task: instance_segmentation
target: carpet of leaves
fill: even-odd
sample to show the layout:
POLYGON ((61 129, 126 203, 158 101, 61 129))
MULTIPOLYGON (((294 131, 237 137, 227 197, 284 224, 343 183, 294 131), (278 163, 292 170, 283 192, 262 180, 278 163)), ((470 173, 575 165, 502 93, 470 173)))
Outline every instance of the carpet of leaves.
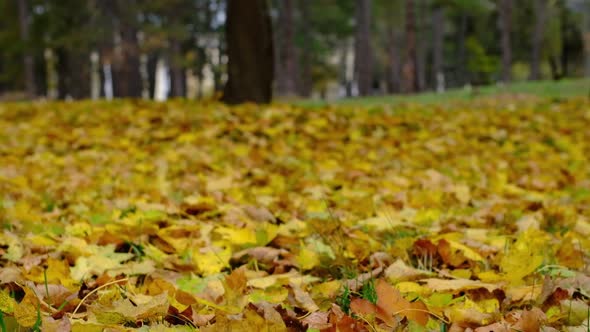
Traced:
POLYGON ((588 331, 590 286, 590 103, 586 100, 536 100, 508 96, 443 106, 404 105, 376 107, 303 109, 287 105, 229 107, 215 103, 118 101, 110 103, 78 102, 74 103, 0 104, 0 331, 22 328, 46 331, 398 331, 588 331))

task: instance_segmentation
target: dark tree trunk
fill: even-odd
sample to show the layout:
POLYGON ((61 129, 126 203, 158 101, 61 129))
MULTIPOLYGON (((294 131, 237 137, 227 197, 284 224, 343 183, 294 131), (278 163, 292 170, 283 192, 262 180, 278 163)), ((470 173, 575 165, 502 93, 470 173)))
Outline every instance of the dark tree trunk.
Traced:
POLYGON ((573 14, 567 6, 566 1, 559 1, 558 5, 560 12, 560 16, 561 26, 560 30, 562 43, 561 56, 561 71, 562 77, 568 77, 570 73, 570 60, 577 55, 583 53, 583 38, 580 32, 577 28, 577 23, 573 17, 573 14))
POLYGON ((567 44, 568 44, 567 40, 568 30, 568 19, 567 10, 565 7, 565 1, 561 1, 557 3, 559 9, 560 21, 560 28, 561 48, 560 63, 561 69, 560 78, 567 77, 568 73, 568 49, 567 44))
POLYGON ((150 98, 154 98, 155 94, 156 76, 157 63, 158 59, 158 54, 153 53, 148 55, 147 68, 148 71, 149 93, 150 98))
POLYGON ((467 73, 466 68, 467 59, 466 52, 466 40, 468 21, 468 17, 466 12, 462 9, 460 19, 460 25, 459 32, 457 40, 458 45, 457 46, 458 53, 457 57, 456 70, 456 74, 457 76, 456 81, 460 86, 465 85, 468 81, 467 73))
POLYGON ((550 55, 548 59, 551 75, 552 79, 555 80, 560 80, 562 77, 562 75, 560 71, 559 72, 557 57, 553 55, 550 55))
POLYGON ((416 36, 415 13, 415 7, 414 0, 406 0, 405 3, 406 7, 405 33, 406 44, 405 61, 402 69, 403 79, 403 91, 407 93, 412 93, 417 91, 417 75, 416 60, 417 56, 416 49, 416 36))
POLYGON ((277 57, 279 60, 279 65, 282 67, 280 75, 276 76, 277 90, 278 94, 284 96, 292 96, 297 94, 297 51, 295 45, 295 33, 293 0, 283 0, 279 2, 278 34, 279 35, 277 48, 279 52, 277 57))
POLYGON ((387 68, 386 75, 386 80, 387 92, 391 94, 395 93, 399 93, 401 91, 400 64, 399 39, 394 27, 390 24, 388 30, 387 41, 388 39, 387 45, 388 59, 386 67, 387 68))
MULTIPOLYGON (((273 80, 274 84, 273 88, 279 95, 283 84, 282 79, 285 75, 285 69, 283 65, 284 61, 282 58, 282 52, 281 48, 283 43, 282 44, 281 38, 283 38, 282 33, 281 23, 280 22, 281 16, 274 16, 274 21, 272 21, 273 27, 274 27, 272 31, 273 35, 273 60, 274 74, 273 80)), ((275 1, 277 8, 280 8, 283 4, 281 0, 277 0, 279 1, 275 1)))
POLYGON ((416 22, 417 26, 416 51, 416 66, 417 88, 418 91, 422 91, 426 89, 426 62, 428 50, 425 41, 426 39, 424 38, 427 33, 426 26, 424 18, 428 15, 427 9, 425 5, 425 1, 421 0, 417 0, 418 11, 417 15, 415 14, 416 22))
POLYGON ((304 44, 301 48, 301 56, 300 61, 301 65, 301 69, 298 92, 301 96, 308 97, 311 95, 313 86, 311 70, 312 64, 312 42, 311 21, 309 7, 309 0, 299 0, 299 7, 301 15, 301 23, 302 25, 301 34, 304 40, 304 44))
POLYGON ((24 79, 25 87, 27 95, 31 98, 35 96, 36 92, 34 69, 34 60, 33 56, 30 51, 29 36, 29 11, 28 4, 27 0, 18 0, 19 21, 20 27, 20 35, 24 45, 23 57, 24 73, 24 79))
POLYGON ((445 32, 444 25, 445 20, 443 7, 439 6, 434 9, 432 16, 433 45, 432 79, 433 86, 438 93, 444 91, 444 36, 445 32))
POLYGON ((511 38, 512 22, 512 0, 499 0, 499 15, 501 35, 502 57, 502 81, 506 83, 510 82, 512 78, 511 76, 512 56, 511 38))
POLYGON ((121 26, 119 30, 121 38, 121 46, 116 46, 116 50, 114 53, 113 72, 114 97, 132 97, 137 98, 141 97, 141 82, 139 54, 139 50, 136 29, 121 21, 121 26))
POLYGON ((356 0, 356 25, 355 48, 355 59, 354 64, 359 93, 362 96, 370 95, 372 88, 372 78, 373 54, 371 44, 371 37, 370 33, 371 21, 371 0, 356 0))
MULTIPOLYGON (((4 61, 3 57, 0 56, 0 72, 4 72, 4 61)), ((5 87, 5 86, 4 82, 0 81, 0 96, 4 93, 5 87)))
POLYGON ((224 90, 223 101, 230 104, 234 104, 246 102, 267 103, 271 101, 272 95, 273 63, 273 43, 271 23, 267 0, 252 0, 248 1, 238 0, 228 0, 227 4, 226 25, 226 32, 228 63, 228 79, 224 90))
POLYGON ((171 90, 172 96, 177 97, 185 97, 185 76, 183 70, 182 64, 180 63, 181 53, 181 46, 178 40, 172 38, 171 43, 171 55, 170 59, 171 69, 171 81, 172 85, 171 90))
POLYGON ((89 55, 65 49, 59 49, 57 52, 57 65, 59 81, 58 82, 58 95, 60 99, 72 98, 75 99, 82 99, 90 97, 90 88, 89 55))
POLYGON ((547 0, 534 0, 535 23, 532 38, 530 73, 529 80, 539 80, 541 77, 540 68, 541 58, 541 54, 544 36, 546 18, 546 14, 547 10, 546 5, 547 0))

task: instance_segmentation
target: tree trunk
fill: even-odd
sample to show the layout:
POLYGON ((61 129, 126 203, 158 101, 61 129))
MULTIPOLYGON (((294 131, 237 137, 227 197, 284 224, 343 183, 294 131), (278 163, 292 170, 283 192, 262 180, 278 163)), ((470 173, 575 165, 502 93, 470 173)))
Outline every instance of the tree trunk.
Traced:
POLYGON ((59 97, 62 99, 79 99, 88 98, 90 95, 90 68, 86 60, 89 58, 89 55, 84 53, 69 49, 62 49, 57 51, 58 57, 57 62, 59 71, 58 75, 59 79, 59 97))
POLYGON ((544 36, 545 26, 546 20, 547 4, 547 0, 534 0, 535 23, 532 38, 531 58, 530 73, 529 80, 539 80, 541 77, 540 68, 542 47, 544 36))
POLYGON ((417 91, 417 81, 416 60, 417 56, 416 51, 416 37, 415 14, 415 7, 414 0, 405 0, 406 9, 405 29, 406 45, 405 62, 402 69, 403 79, 403 91, 407 93, 412 93, 417 91))
POLYGON ((44 52, 45 66, 46 76, 46 97, 51 100, 56 100, 59 96, 58 86, 59 84, 59 80, 56 61, 55 54, 53 50, 47 47, 44 52))
POLYGON ((401 91, 400 76, 400 62, 399 41, 395 29, 391 23, 388 29, 388 33, 387 40, 388 38, 387 47, 388 58, 387 65, 386 78, 387 92, 390 94, 398 93, 401 91))
POLYGON ((371 0, 356 0, 356 25, 355 48, 355 66, 356 80, 358 85, 359 95, 364 96, 371 94, 372 86, 372 76, 373 54, 371 44, 371 36, 370 32, 371 22, 371 0))
POLYGON ((267 0, 252 0, 248 1, 238 0, 228 0, 226 12, 226 32, 228 63, 228 79, 224 91, 223 101, 230 104, 234 104, 246 102, 267 103, 271 101, 272 95, 273 63, 273 43, 271 23, 267 0))
POLYGON ((153 99, 155 95, 156 75, 157 66, 158 58, 159 58, 157 54, 151 53, 148 55, 147 66, 148 78, 149 96, 153 99))
POLYGON ((139 54, 139 50, 136 29, 130 26, 126 22, 121 22, 121 26, 119 30, 120 36, 120 45, 115 45, 115 52, 113 64, 113 75, 114 93, 115 97, 132 97, 137 98, 141 97, 141 82, 139 54))
POLYGON ((312 92, 313 86, 311 70, 312 64, 312 58, 313 54, 311 49, 313 41, 312 42, 311 21, 309 6, 309 0, 299 0, 299 7, 301 15, 301 23, 302 25, 301 34, 304 41, 303 46, 301 49, 301 70, 298 90, 300 95, 308 98, 312 92))
POLYGON ((584 58, 583 56, 584 64, 584 75, 586 78, 590 78, 590 3, 586 1, 581 8, 582 14, 582 26, 581 30, 583 47, 584 51, 584 58))
POLYGON ((18 0, 19 21, 20 27, 20 35, 24 45, 23 57, 24 73, 24 79, 25 87, 27 95, 31 98, 35 96, 36 92, 34 69, 34 59, 30 51, 29 36, 29 9, 27 0, 18 0))
POLYGON ((181 47, 179 41, 176 39, 171 39, 171 51, 170 64, 171 70, 170 70, 172 78, 171 82, 172 84, 171 95, 175 97, 185 97, 185 83, 184 81, 185 77, 182 66, 180 62, 181 54, 181 47))
POLYGON ((279 2, 278 35, 278 54, 279 62, 282 67, 281 74, 276 77, 277 89, 278 94, 284 96, 292 96, 297 94, 297 57, 295 43, 295 35, 294 31, 295 27, 293 17, 294 15, 293 0, 283 0, 279 2))
POLYGON ((98 100, 100 97, 100 86, 101 82, 100 73, 100 59, 99 54, 96 50, 92 50, 90 57, 90 65, 91 69, 90 80, 90 95, 92 100, 98 100))
POLYGON ((425 43, 426 28, 426 24, 424 24, 424 18, 428 15, 424 0, 417 0, 418 13, 415 16, 417 27, 416 31, 417 35, 416 42, 416 66, 417 88, 418 91, 424 91, 426 88, 426 60, 428 51, 427 47, 427 43, 425 43))
POLYGON ((548 59, 552 79, 556 81, 561 79, 562 78, 562 74, 559 69, 558 66, 557 56, 553 55, 550 55, 548 59))
MULTIPOLYGON (((272 26, 275 27, 272 32, 273 34, 273 58, 274 76, 273 80, 274 84, 273 89, 280 95, 284 84, 282 80, 285 75, 284 59, 282 57, 282 43, 281 39, 283 38, 282 34, 281 21, 281 16, 279 13, 278 18, 275 14, 274 21, 272 21, 272 26)), ((273 2, 275 3, 277 8, 284 6, 282 0, 278 0, 273 2)), ((281 11, 279 8, 279 12, 281 11)))
POLYGON ((458 45, 457 46, 458 53, 457 57, 456 70, 456 78, 455 80, 458 85, 462 86, 469 82, 468 81, 466 66, 467 61, 466 50, 466 40, 468 21, 468 17, 466 12, 462 9, 460 19, 460 26, 458 35, 457 40, 458 45))
POLYGON ((511 37, 512 21, 512 0, 499 0, 499 15, 501 35, 502 57, 502 81, 505 83, 509 83, 512 79, 511 75, 512 57, 511 37))
POLYGON ((442 6, 437 6, 434 10, 432 14, 433 47, 433 49, 432 77, 431 78, 436 91, 440 93, 445 90, 444 81, 444 36, 445 32, 444 27, 445 19, 444 14, 444 10, 442 6))

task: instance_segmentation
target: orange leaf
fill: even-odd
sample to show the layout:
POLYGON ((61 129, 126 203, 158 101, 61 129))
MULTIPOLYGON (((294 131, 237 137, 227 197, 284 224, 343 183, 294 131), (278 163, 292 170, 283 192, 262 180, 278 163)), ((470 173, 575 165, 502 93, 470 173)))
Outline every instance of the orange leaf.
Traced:
POLYGON ((527 310, 523 311, 519 319, 512 327, 513 331, 514 330, 526 332, 534 332, 540 330, 541 323, 545 321, 546 317, 544 313, 538 308, 532 308, 531 310, 527 310))
POLYGON ((364 299, 353 299, 350 304, 350 309, 356 314, 362 316, 373 315, 381 320, 390 326, 395 326, 396 322, 391 314, 387 313, 383 309, 364 299))
POLYGON ((381 309, 390 317, 398 314, 403 316, 410 320, 415 321, 422 325, 426 325, 429 315, 426 306, 421 302, 410 302, 404 298, 399 291, 382 279, 378 279, 376 286, 376 290, 378 299, 377 306, 381 309))

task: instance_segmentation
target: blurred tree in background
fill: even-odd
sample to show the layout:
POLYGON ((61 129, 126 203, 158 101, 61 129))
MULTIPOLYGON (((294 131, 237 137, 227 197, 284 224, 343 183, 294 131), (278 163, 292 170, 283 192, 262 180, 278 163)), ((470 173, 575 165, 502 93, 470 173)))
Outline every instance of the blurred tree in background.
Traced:
MULTIPOLYGON (((274 59, 258 61, 259 73, 274 71, 273 81, 263 83, 279 97, 337 97, 423 91, 443 91, 448 88, 501 82, 590 76, 590 1, 586 0, 305 0, 269 0, 265 10, 272 23, 270 42, 274 59)), ((163 100, 170 97, 202 98, 221 95, 231 74, 230 40, 244 38, 251 29, 225 30, 229 0, 0 0, 0 93, 3 97, 65 99, 130 97, 163 100)), ((257 38, 248 47, 259 48, 257 38)), ((234 59, 246 53, 237 52, 234 59)))

